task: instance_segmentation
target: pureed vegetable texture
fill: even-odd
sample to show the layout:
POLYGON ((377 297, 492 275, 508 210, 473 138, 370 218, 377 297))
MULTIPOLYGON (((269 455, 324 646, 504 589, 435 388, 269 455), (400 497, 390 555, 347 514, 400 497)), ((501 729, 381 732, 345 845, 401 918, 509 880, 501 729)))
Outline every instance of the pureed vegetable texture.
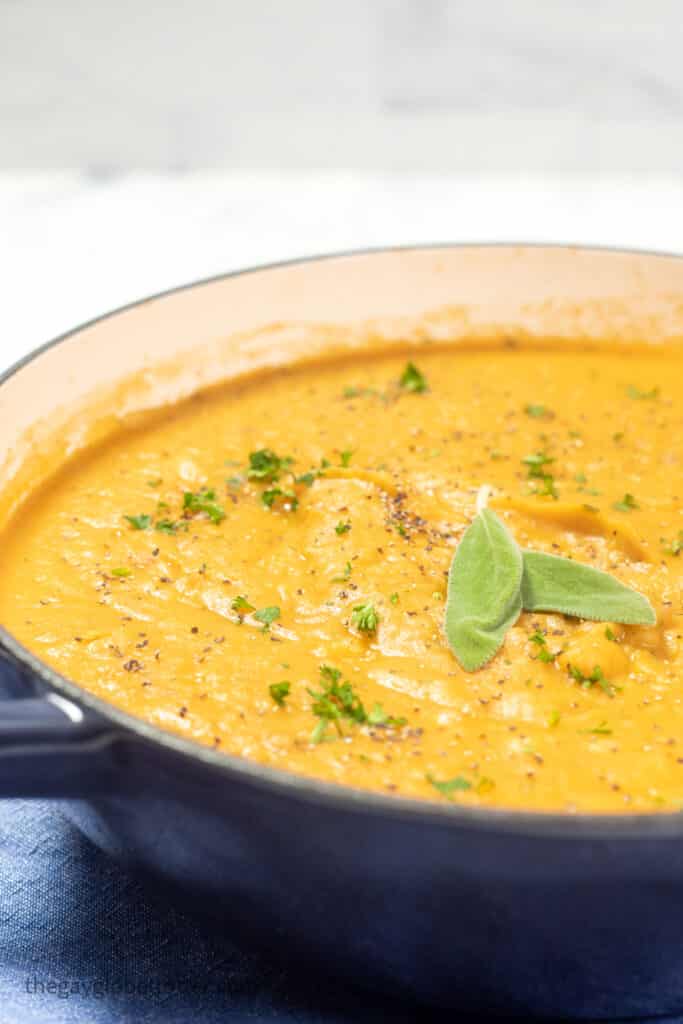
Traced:
POLYGON ((264 763, 360 787, 444 801, 538 809, 634 811, 683 807, 683 655, 680 633, 683 534, 680 447, 683 380, 678 347, 501 346, 464 345, 304 367, 225 385, 118 437, 67 466, 21 510, 4 535, 0 615, 11 631, 47 661, 105 699, 168 730, 264 763), (502 628, 479 671, 462 667, 445 618, 451 562, 474 516, 481 484, 492 486, 487 508, 520 552, 559 556, 603 571, 651 601, 655 625, 628 625, 534 610, 534 587, 507 576, 510 591, 495 612, 502 628))

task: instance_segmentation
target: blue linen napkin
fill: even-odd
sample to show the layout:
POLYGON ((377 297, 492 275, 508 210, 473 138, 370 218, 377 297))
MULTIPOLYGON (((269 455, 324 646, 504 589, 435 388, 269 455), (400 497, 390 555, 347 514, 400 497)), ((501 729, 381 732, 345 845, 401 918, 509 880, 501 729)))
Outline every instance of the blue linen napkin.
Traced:
POLYGON ((52 803, 41 801, 0 800, 0 1024, 176 1024, 216 1024, 237 1021, 268 1021, 277 1024, 336 1024, 372 1021, 415 1021, 415 1010, 387 1004, 362 991, 322 979, 304 966, 296 974, 240 948, 238 937, 205 922, 194 920, 175 908, 171 895, 167 904, 149 895, 139 881, 80 834, 52 803))
POLYGON ((465 1020, 460 1014, 429 1015, 414 1008, 389 1004, 362 990, 325 980, 304 966, 296 975, 239 946, 239 937, 176 910, 170 893, 168 904, 150 896, 133 876, 90 843, 47 801, 0 800, 0 1024, 189 1024, 220 1024, 244 1021, 267 1021, 276 1024, 338 1024, 390 1021, 465 1020))

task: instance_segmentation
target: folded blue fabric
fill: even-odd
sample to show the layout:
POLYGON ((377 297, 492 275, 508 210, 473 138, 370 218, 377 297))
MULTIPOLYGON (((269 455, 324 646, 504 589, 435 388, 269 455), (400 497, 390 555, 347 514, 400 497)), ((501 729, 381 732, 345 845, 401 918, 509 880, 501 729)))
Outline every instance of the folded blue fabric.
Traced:
POLYGON ((238 938, 176 910, 171 895, 167 904, 150 896, 134 877, 97 849, 66 820, 55 805, 43 801, 0 800, 0 1024, 119 1024, 130 1021, 136 1024, 209 1024, 247 1020, 294 1024, 339 1024, 346 1021, 415 1020, 414 1012, 385 1007, 363 992, 324 982, 304 969, 296 976, 240 948, 238 938))
POLYGON ((381 1002, 367 993, 325 980, 303 968, 296 976, 240 947, 239 938, 175 910, 171 893, 167 903, 149 895, 133 876, 93 846, 61 814, 55 805, 43 802, 0 800, 0 1024, 158 1024, 214 1024, 237 1021, 269 1021, 278 1024, 340 1024, 348 1022, 458 1020, 460 1014, 431 1015, 381 1002))

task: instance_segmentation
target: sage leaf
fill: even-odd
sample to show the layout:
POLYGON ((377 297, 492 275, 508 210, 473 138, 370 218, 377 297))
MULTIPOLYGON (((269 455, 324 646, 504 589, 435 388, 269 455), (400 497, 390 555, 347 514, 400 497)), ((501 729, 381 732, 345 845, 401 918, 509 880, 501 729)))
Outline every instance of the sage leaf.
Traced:
POLYGON ((456 550, 449 572, 445 627, 446 639, 464 670, 474 671, 480 668, 494 656, 502 644, 507 631, 520 614, 522 606, 520 591, 523 568, 522 553, 512 536, 499 518, 489 508, 482 508, 464 534, 456 550))
POLYGON ((524 568, 521 586, 522 603, 525 610, 552 612, 598 621, 608 621, 636 625, 654 625, 656 621, 655 611, 645 596, 626 586, 609 574, 566 558, 534 551, 523 551, 524 568))

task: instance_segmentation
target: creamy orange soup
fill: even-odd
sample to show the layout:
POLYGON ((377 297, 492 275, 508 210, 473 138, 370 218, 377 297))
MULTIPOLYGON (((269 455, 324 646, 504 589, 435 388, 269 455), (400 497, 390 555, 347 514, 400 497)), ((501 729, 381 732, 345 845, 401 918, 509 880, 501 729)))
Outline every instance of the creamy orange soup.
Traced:
POLYGON ((233 382, 163 412, 70 461, 17 512, 3 536, 0 619, 18 639, 56 669, 125 711, 200 743, 268 765, 380 792, 514 808, 627 811, 680 808, 683 804, 683 651, 680 644, 683 517, 680 491, 683 381, 679 348, 502 344, 405 351, 276 371, 233 382), (521 545, 567 556, 608 571, 652 600, 659 622, 649 628, 580 621, 555 614, 523 613, 496 657, 478 673, 462 671, 442 632, 447 572, 459 539, 474 514, 476 493, 483 483, 493 487, 492 504, 521 545), (607 686, 579 683, 570 666, 589 678, 598 665, 607 686))

